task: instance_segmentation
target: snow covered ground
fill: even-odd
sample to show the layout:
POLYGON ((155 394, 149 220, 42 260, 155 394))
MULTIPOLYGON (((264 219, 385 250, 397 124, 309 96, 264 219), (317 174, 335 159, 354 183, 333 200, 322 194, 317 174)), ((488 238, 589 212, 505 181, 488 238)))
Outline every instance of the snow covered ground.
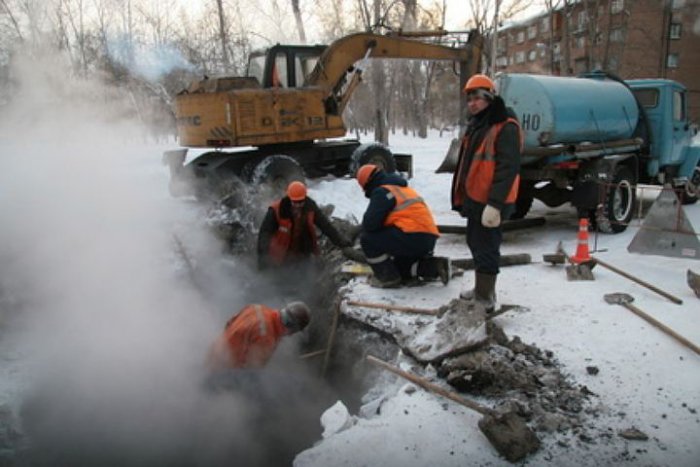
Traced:
MULTIPOLYGON (((102 114, 87 112, 86 125, 79 127, 59 111, 45 111, 49 95, 36 96, 13 114, 13 123, 2 125, 4 168, 0 176, 0 255, 3 310, 22 308, 20 324, 7 314, 0 315, 0 404, 14 413, 38 373, 46 379, 62 372, 53 390, 61 386, 62 401, 80 402, 59 407, 56 417, 84 416, 125 446, 165 453, 193 435, 211 451, 225 441, 221 431, 244 429, 235 405, 200 401, 194 384, 204 351, 224 318, 173 277, 172 233, 186 233, 188 241, 207 235, 199 230, 200 213, 190 201, 168 198, 167 169, 159 163, 161 151, 174 146, 140 142, 137 128, 104 123, 102 114), (141 440, 159 430, 155 443, 141 440)), ((536 203, 531 214, 546 216, 546 226, 506 234, 502 253, 530 253, 532 265, 503 268, 498 285, 500 301, 530 307, 530 313, 508 313, 496 319, 507 334, 552 351, 572 380, 597 394, 592 403, 601 406, 600 416, 588 422, 611 437, 571 442, 552 435, 540 451, 525 461, 530 465, 644 465, 697 466, 700 458, 700 357, 621 307, 605 304, 603 295, 614 291, 632 294, 636 305, 695 343, 700 343, 699 301, 685 284, 686 269, 700 270, 700 261, 630 254, 626 248, 639 228, 636 224, 622 234, 590 238, 597 256, 683 299, 680 306, 608 270, 596 267, 594 282, 568 282, 563 268, 541 263, 542 254, 553 253, 559 240, 570 254, 575 250, 577 224, 571 208, 547 209, 536 203), (625 441, 616 432, 633 426, 649 434, 649 441, 625 441), (601 372, 591 376, 585 367, 596 366, 601 372)), ((295 466, 364 465, 408 466, 429 465, 506 465, 477 428, 478 414, 386 375, 381 378, 362 413, 345 414, 339 404, 324 416, 325 438, 296 457, 295 466)), ((390 139, 394 150, 414 153, 415 175, 411 183, 428 202, 440 224, 463 225, 463 220, 449 209, 450 174, 434 174, 452 137, 433 134, 426 140, 395 135, 390 139)), ((349 296, 429 308, 445 304, 472 284, 470 272, 449 284, 387 291, 368 288, 362 277, 349 285, 349 296)), ((336 205, 335 216, 360 218, 367 202, 353 179, 325 179, 310 181, 310 193, 319 203, 336 205)), ((465 259, 470 256, 461 235, 443 235, 436 254, 465 259)), ((222 283, 234 309, 244 303, 237 290, 242 284, 222 283)), ((684 209, 696 229, 700 227, 700 205, 684 209)), ((216 245, 196 251, 199 257, 218 255, 216 245)), ((84 433, 96 433, 88 424, 84 433)))
MULTIPOLYGON (((600 408, 600 415, 586 423, 607 435, 595 440, 565 440, 556 434, 544 439, 543 448, 524 462, 530 465, 612 465, 697 466, 700 458, 700 414, 700 357, 623 307, 605 303, 602 295, 613 292, 631 293, 635 305, 696 344, 700 342, 700 302, 686 283, 686 269, 700 270, 699 261, 628 253, 627 246, 639 229, 640 220, 619 235, 592 235, 589 242, 593 255, 684 300, 681 306, 599 265, 594 271, 595 281, 567 281, 563 266, 555 267, 542 262, 542 254, 553 253, 560 240, 570 255, 576 250, 577 220, 573 208, 549 209, 536 201, 530 216, 545 216, 547 226, 506 233, 502 250, 504 254, 529 253, 534 261, 532 265, 502 268, 497 288, 500 302, 520 304, 531 309, 528 313, 508 313, 496 319, 509 336, 519 335, 523 341, 552 351, 572 380, 596 393, 591 402, 600 408), (649 441, 628 441, 618 436, 619 431, 634 427, 649 435, 649 441), (596 366, 600 372, 592 376, 585 368, 596 366)), ((369 416, 337 422, 342 413, 336 406, 328 426, 343 427, 297 457, 295 466, 430 465, 506 465, 476 426, 481 415, 421 390, 407 391, 411 384, 397 377, 395 382, 381 388, 381 414, 376 415, 376 399, 369 416)), ((426 140, 393 136, 392 148, 414 153, 414 177, 411 183, 426 199, 440 224, 463 225, 461 218, 449 209, 450 174, 434 174, 450 142, 433 136, 426 140)), ((356 279, 349 298, 430 308, 444 304, 472 285, 472 276, 468 271, 463 278, 453 281, 446 287, 436 283, 416 289, 380 290, 368 288, 362 279, 356 279)), ((353 180, 326 180, 311 183, 311 195, 320 202, 336 204, 336 215, 342 213, 359 217, 366 203, 353 180)), ((470 256, 462 235, 445 235, 439 240, 436 253, 460 259, 470 256)), ((700 205, 683 209, 696 230, 700 224, 700 205)), ((649 204, 657 192, 646 189, 642 194, 649 204)))

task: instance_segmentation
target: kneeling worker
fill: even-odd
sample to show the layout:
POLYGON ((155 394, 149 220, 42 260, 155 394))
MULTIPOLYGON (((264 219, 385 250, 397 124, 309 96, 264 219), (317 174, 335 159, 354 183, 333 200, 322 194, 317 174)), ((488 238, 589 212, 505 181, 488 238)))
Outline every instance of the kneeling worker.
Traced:
POLYGON ((259 268, 263 269, 271 265, 277 266, 319 255, 318 240, 316 230, 316 226, 326 235, 335 246, 342 248, 351 246, 351 242, 337 231, 328 218, 319 208, 314 200, 307 196, 307 188, 302 182, 294 181, 289 184, 286 196, 273 203, 269 208, 259 230, 257 247, 259 268))
POLYGON ((283 336, 293 334, 304 329, 310 321, 310 310, 304 302, 291 302, 279 310, 273 309, 261 304, 254 304, 248 305, 227 322, 224 332, 219 336, 210 349, 208 357, 209 367, 213 370, 220 370, 234 368, 259 368, 264 367, 273 354, 279 342, 283 336))
POLYGON ((361 246, 374 275, 369 281, 372 286, 386 288, 400 286, 402 282, 410 282, 418 278, 430 280, 440 278, 445 285, 450 280, 450 266, 448 258, 431 256, 439 234, 431 212, 426 203, 415 190, 409 187, 405 179, 397 174, 385 172, 373 164, 366 164, 359 168, 356 175, 358 183, 370 200, 362 221, 361 246))

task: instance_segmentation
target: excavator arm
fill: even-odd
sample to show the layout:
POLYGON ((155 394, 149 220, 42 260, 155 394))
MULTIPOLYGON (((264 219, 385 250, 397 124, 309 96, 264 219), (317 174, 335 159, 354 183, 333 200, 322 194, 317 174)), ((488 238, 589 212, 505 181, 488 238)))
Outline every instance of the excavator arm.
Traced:
POLYGON ((451 61, 460 63, 460 74, 464 82, 471 75, 477 72, 481 50, 481 42, 475 32, 470 34, 466 47, 452 47, 415 40, 411 37, 424 37, 430 35, 445 35, 446 31, 438 31, 434 33, 421 33, 413 36, 409 34, 397 35, 380 35, 368 33, 357 33, 339 39, 326 48, 304 85, 322 88, 327 97, 325 101, 327 112, 340 115, 351 94, 360 80, 362 68, 354 65, 359 61, 363 61, 369 58, 389 58, 435 60, 451 61))

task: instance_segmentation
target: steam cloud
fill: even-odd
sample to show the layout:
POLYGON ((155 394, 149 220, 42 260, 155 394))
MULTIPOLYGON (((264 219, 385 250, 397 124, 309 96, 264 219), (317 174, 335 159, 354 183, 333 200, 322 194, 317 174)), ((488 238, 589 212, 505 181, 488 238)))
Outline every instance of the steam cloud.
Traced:
MULTIPOLYGON (((30 442, 26 456, 30 465, 234 465, 237 458, 253 466, 267 448, 249 427, 261 414, 231 392, 213 393, 204 389, 203 361, 208 346, 225 321, 217 307, 206 300, 174 268, 172 232, 179 227, 205 251, 218 252, 218 247, 205 232, 197 231, 194 207, 168 197, 166 168, 154 172, 152 158, 161 159, 157 148, 140 142, 141 129, 130 120, 129 100, 96 82, 73 80, 63 59, 53 53, 42 57, 16 58, 14 73, 18 87, 12 101, 0 115, 0 136, 3 168, 0 172, 0 298, 14 297, 12 310, 0 299, 0 320, 2 337, 17 342, 26 384, 21 391, 22 427, 30 442)), ((237 287, 229 282, 225 299, 228 315, 241 305, 237 287)))

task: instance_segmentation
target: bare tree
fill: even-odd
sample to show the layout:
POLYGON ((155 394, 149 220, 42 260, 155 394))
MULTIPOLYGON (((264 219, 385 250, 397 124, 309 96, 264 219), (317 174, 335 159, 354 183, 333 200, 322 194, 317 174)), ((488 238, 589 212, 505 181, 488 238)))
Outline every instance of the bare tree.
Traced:
POLYGON ((9 19, 20 42, 24 40, 22 32, 16 18, 6 0, 0 0, 0 5, 9 19))
POLYGON ((228 43, 226 31, 226 24, 222 2, 222 0, 216 0, 218 12, 219 24, 219 36, 221 44, 222 56, 222 60, 223 64, 224 72, 228 72, 230 67, 229 59, 228 54, 228 43))
POLYGON ((306 36, 303 22, 300 9, 299 0, 291 0, 292 8, 296 22, 297 30, 299 35, 299 39, 302 44, 306 44, 306 36))

